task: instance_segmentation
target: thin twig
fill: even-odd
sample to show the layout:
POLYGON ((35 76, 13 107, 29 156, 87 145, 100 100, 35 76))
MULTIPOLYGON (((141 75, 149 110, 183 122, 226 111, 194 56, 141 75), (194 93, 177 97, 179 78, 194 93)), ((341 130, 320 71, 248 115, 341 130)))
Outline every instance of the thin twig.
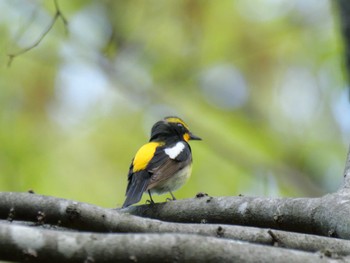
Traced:
POLYGON ((67 20, 61 11, 58 5, 58 4, 57 0, 54 0, 55 10, 56 8, 56 13, 55 15, 59 16, 57 17, 61 19, 64 25, 65 31, 66 29, 66 35, 68 32, 68 22, 67 20))
POLYGON ((49 32, 53 27, 56 22, 59 18, 61 19, 67 32, 68 28, 67 30, 68 23, 67 20, 59 8, 57 0, 53 0, 56 11, 54 16, 51 22, 43 33, 34 43, 27 47, 23 49, 16 53, 8 54, 9 59, 7 65, 9 67, 10 67, 14 59, 14 58, 27 52, 39 45, 44 38, 49 32))

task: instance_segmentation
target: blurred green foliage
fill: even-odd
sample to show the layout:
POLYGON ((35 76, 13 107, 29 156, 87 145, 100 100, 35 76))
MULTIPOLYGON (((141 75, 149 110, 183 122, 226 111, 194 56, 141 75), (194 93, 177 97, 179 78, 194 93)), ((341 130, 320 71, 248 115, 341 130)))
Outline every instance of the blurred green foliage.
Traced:
MULTIPOLYGON (((350 133, 350 107, 347 102, 346 85, 343 74, 342 41, 339 31, 337 10, 331 5, 331 1, 268 1, 225 0, 219 1, 79 1, 57 0, 62 12, 68 20, 67 35, 62 22, 58 20, 38 46, 15 58, 11 66, 7 68, 8 56, 29 46, 41 36, 53 18, 55 11, 52 1, 0 1, 2 13, 0 20, 0 191, 25 191, 32 189, 37 193, 73 199, 109 207, 120 206, 124 199, 129 164, 138 147, 147 141, 152 123, 167 115, 178 115, 186 121, 194 133, 202 137, 204 141, 191 143, 194 157, 193 175, 188 183, 174 194, 179 198, 193 197, 198 192, 205 192, 212 196, 235 195, 296 196, 314 196, 333 191, 340 185, 350 133)), ((167 196, 159 196, 155 201, 164 201, 167 196)))

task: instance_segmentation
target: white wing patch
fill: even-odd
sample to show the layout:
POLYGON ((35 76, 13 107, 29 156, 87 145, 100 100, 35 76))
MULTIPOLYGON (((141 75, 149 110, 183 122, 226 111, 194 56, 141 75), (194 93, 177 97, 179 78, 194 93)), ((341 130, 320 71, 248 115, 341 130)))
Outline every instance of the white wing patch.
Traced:
POLYGON ((164 150, 167 155, 172 159, 174 159, 184 150, 185 146, 183 142, 177 142, 176 145, 170 148, 167 148, 164 150))

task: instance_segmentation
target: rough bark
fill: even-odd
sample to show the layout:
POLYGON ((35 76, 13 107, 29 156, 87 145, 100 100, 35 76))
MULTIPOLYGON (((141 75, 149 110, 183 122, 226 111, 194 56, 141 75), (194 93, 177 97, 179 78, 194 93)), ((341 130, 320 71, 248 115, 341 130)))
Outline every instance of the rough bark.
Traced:
MULTIPOLYGON (((205 223, 228 224, 262 227, 329 236, 339 237, 345 239, 350 239, 350 223, 348 217, 350 210, 350 197, 345 189, 334 194, 330 194, 320 198, 271 198, 249 197, 228 197, 214 198, 206 196, 202 198, 188 199, 152 205, 146 205, 131 207, 127 209, 119 210, 106 209, 83 203, 26 193, 0 193, 0 218, 4 219, 8 218, 29 221, 39 221, 60 226, 81 230, 109 232, 130 232, 130 216, 126 212, 144 217, 156 218, 165 221, 188 223, 205 223)), ((152 222, 139 218, 133 220, 135 232, 138 225, 140 229, 150 226, 152 222)))
POLYGON ((105 234, 61 232, 49 230, 43 230, 21 226, 12 226, 4 224, 0 226, 0 247, 0 258, 7 260, 37 262, 316 262, 346 262, 346 257, 329 258, 326 254, 304 252, 275 247, 270 247, 234 241, 229 241, 216 238, 185 234, 105 234))
MULTIPOLYGON (((194 234, 204 236, 219 237, 222 239, 228 239, 281 247, 312 252, 325 251, 329 254, 334 255, 346 255, 350 254, 350 241, 296 233, 262 228, 233 225, 227 225, 236 222, 225 219, 226 211, 230 213, 231 209, 222 205, 218 205, 224 211, 218 211, 217 205, 214 206, 215 210, 210 207, 202 206, 202 213, 209 214, 215 213, 218 219, 214 222, 221 224, 211 224, 207 223, 203 224, 189 223, 172 223, 125 214, 126 210, 140 209, 146 207, 143 206, 121 210, 101 208, 96 206, 53 197, 39 195, 26 193, 5 193, 0 193, 0 218, 4 219, 0 222, 0 226, 6 224, 17 225, 34 226, 39 230, 53 229, 60 232, 73 230, 105 233, 114 232, 125 233, 173 233, 194 234)), ((149 211, 157 211, 157 207, 170 206, 170 209, 163 211, 171 211, 175 203, 189 202, 190 205, 198 200, 205 201, 214 199, 206 197, 200 199, 179 201, 156 205, 148 206, 149 211)), ((295 199, 286 199, 286 202, 291 201, 295 202, 295 199)), ((240 196, 241 201, 248 199, 240 196)), ((192 209, 190 206, 184 210, 192 209)), ((232 198, 224 198, 225 201, 232 198)), ((258 198, 250 198, 255 201, 258 198)), ((195 217, 195 212, 191 214, 195 217)), ((250 220, 251 225, 254 221, 250 220)), ((294 219, 290 219, 292 223, 294 219)))
POLYGON ((350 213, 350 195, 344 190, 318 198, 272 198, 250 197, 223 197, 215 198, 206 196, 202 198, 181 200, 179 201, 156 204, 151 207, 146 205, 131 207, 122 211, 139 216, 153 218, 165 221, 200 223, 202 222, 240 225, 270 228, 299 232, 350 239, 350 222, 347 217, 350 213))
POLYGON ((346 163, 344 171, 343 190, 344 191, 346 191, 350 192, 350 146, 349 148, 348 154, 347 156, 346 163))

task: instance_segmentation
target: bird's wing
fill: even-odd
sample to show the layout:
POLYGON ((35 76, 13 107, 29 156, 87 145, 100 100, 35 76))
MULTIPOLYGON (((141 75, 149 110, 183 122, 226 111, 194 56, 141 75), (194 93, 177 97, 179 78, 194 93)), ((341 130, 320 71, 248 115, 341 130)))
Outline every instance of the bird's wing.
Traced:
POLYGON ((151 173, 151 177, 149 182, 148 189, 150 189, 157 185, 159 182, 164 181, 168 179, 177 172, 192 162, 191 151, 190 146, 185 142, 179 142, 173 145, 166 148, 165 147, 161 147, 156 151, 152 160, 147 169, 151 173))
POLYGON ((126 196, 128 192, 131 185, 131 183, 133 175, 133 166, 134 158, 133 158, 130 165, 128 175, 128 183, 126 193, 126 196))
POLYGON ((166 180, 193 161, 192 160, 190 146, 185 142, 178 142, 172 145, 165 147, 165 145, 159 142, 150 142, 141 147, 135 156, 130 166, 128 176, 128 184, 126 194, 126 199, 122 207, 126 207, 132 204, 139 202, 142 196, 143 192, 154 187, 160 182, 166 180))
POLYGON ((161 147, 162 143, 156 142, 151 142, 142 146, 137 152, 131 163, 129 170, 128 177, 128 184, 126 192, 126 199, 122 207, 126 207, 132 204, 139 202, 141 198, 144 191, 146 191, 148 185, 152 174, 146 169, 153 157, 158 147, 161 147))

